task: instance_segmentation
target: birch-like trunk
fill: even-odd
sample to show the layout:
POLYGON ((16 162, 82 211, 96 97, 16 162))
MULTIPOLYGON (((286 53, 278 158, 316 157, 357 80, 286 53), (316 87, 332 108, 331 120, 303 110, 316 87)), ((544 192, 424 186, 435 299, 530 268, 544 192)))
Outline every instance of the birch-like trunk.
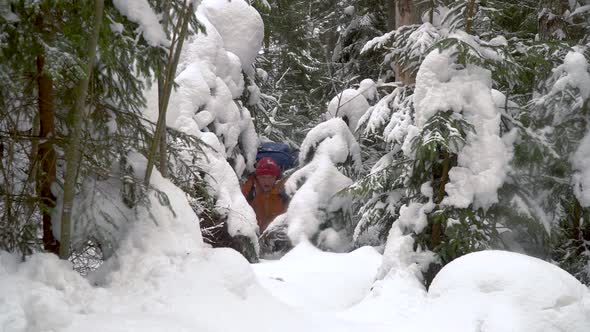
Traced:
MULTIPOLYGON (((158 155, 159 157, 159 168, 161 173, 163 177, 167 178, 167 138, 165 129, 161 136, 158 155)), ((158 84, 158 100, 159 114, 163 113, 162 105, 162 101, 164 97, 165 81, 165 64, 161 62, 159 63, 158 84)), ((171 5, 170 0, 165 0, 163 8, 163 15, 161 24, 163 25, 164 31, 168 31, 168 26, 170 23, 170 9, 171 5)), ((163 127, 166 128, 166 119, 165 115, 160 119, 163 123, 163 127)))
POLYGON ((90 78, 96 57, 99 34, 102 22, 104 7, 104 0, 95 0, 95 4, 93 28, 88 44, 85 76, 81 79, 74 109, 71 112, 71 127, 67 149, 65 153, 66 163, 66 169, 64 179, 64 192, 61 225, 60 248, 59 253, 61 259, 67 259, 70 254, 70 238, 72 209, 77 179, 77 174, 80 162, 80 159, 82 123, 85 116, 86 99, 90 78))
MULTIPOLYGON (((159 147, 162 143, 162 136, 166 127, 166 113, 173 85, 177 66, 182 48, 188 32, 188 24, 193 13, 192 3, 187 6, 185 4, 185 10, 180 17, 178 22, 174 29, 172 41, 170 48, 168 59, 165 69, 165 75, 161 90, 161 94, 159 98, 159 115, 155 133, 149 153, 144 181, 146 188, 149 184, 159 147)), ((161 155, 166 154, 161 151, 161 155)))

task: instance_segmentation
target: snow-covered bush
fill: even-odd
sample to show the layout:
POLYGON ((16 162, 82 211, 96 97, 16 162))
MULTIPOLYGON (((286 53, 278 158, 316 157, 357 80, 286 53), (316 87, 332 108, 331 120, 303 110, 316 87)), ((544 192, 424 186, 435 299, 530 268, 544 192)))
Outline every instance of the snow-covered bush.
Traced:
POLYGON ((302 241, 309 240, 323 248, 336 251, 344 251, 350 248, 353 225, 349 225, 350 219, 345 218, 343 214, 350 213, 350 200, 338 194, 352 183, 351 179, 342 173, 339 167, 346 164, 358 171, 361 166, 360 148, 357 142, 344 121, 339 118, 334 118, 318 125, 309 132, 301 146, 299 164, 304 165, 290 176, 285 185, 287 193, 293 195, 286 213, 283 218, 276 221, 288 224, 288 235, 292 243, 296 244, 302 241))
MULTIPOLYGON (((587 243, 590 239, 590 210, 588 173, 590 169, 588 139, 590 132, 588 109, 590 97, 590 75, 588 61, 582 52, 572 51, 566 54, 561 65, 555 68, 552 74, 544 83, 545 93, 538 95, 531 104, 532 129, 544 144, 539 146, 540 151, 547 151, 542 157, 542 162, 534 170, 537 175, 546 174, 535 186, 543 193, 538 199, 541 206, 551 212, 551 223, 554 229, 552 235, 554 242, 553 258, 565 269, 586 283, 590 283, 590 247, 587 243)), ((536 184, 530 183, 531 188, 536 184)))
POLYGON ((376 92, 375 82, 370 79, 364 79, 359 85, 358 89, 345 89, 332 99, 328 105, 328 109, 325 115, 327 119, 336 118, 342 118, 349 127, 351 132, 355 133, 357 129, 359 121, 368 110, 370 106, 369 101, 375 98, 376 92))
MULTIPOLYGON (((510 214, 504 206, 511 206, 504 191, 508 179, 513 152, 514 131, 507 131, 501 124, 502 114, 492 91, 493 80, 491 72, 481 67, 487 60, 498 63, 499 53, 481 47, 474 38, 460 31, 438 42, 439 49, 432 50, 419 65, 415 87, 399 87, 381 99, 360 121, 366 135, 375 139, 385 151, 368 176, 356 183, 351 190, 365 200, 355 235, 356 244, 378 244, 376 236, 383 241, 385 234, 389 233, 385 251, 401 251, 400 243, 409 243, 405 248, 416 253, 404 256, 420 262, 424 272, 434 260, 444 264, 459 256, 472 251, 498 246, 503 247, 500 234, 503 229, 510 229, 510 214), (428 250, 436 252, 435 258, 428 250)), ((382 275, 391 267, 391 263, 385 260, 382 275)))
MULTIPOLYGON (((406 241, 415 255, 404 255, 424 264, 433 261, 426 250, 433 250, 442 265, 458 256, 479 249, 496 247, 548 257, 549 234, 554 234, 558 216, 567 216, 569 223, 583 225, 588 211, 573 203, 581 195, 585 161, 577 150, 584 151, 581 141, 587 131, 579 128, 587 120, 567 122, 571 125, 567 131, 558 132, 552 118, 565 119, 587 103, 583 97, 587 89, 574 87, 566 93, 551 92, 554 82, 563 87, 586 76, 587 69, 567 78, 568 66, 585 69, 583 58, 570 56, 563 66, 559 66, 567 52, 566 44, 535 42, 528 37, 538 27, 526 24, 526 31, 515 29, 514 22, 503 19, 513 14, 527 22, 532 10, 503 2, 471 3, 475 10, 469 11, 469 1, 456 1, 447 8, 437 1, 414 9, 424 23, 405 26, 376 38, 366 44, 362 52, 370 57, 384 50, 384 72, 389 71, 391 61, 408 73, 417 73, 415 85, 399 86, 383 96, 358 122, 364 136, 360 141, 371 167, 370 173, 351 186, 351 191, 363 204, 355 236, 356 246, 365 244, 380 245, 390 233, 386 252, 406 241), (553 69, 554 77, 545 82, 545 75, 553 69), (566 143, 573 131, 577 133, 573 143, 566 143), (404 220, 415 220, 409 224, 395 224, 404 220)), ((571 252, 562 257, 584 257, 571 252)), ((571 1, 572 12, 581 5, 571 1)), ((572 26, 568 33, 576 34, 577 28, 572 26)), ((578 45, 580 55, 587 48, 578 45)), ((379 83, 383 87, 400 85, 379 83)), ((384 261, 384 270, 392 264, 384 261)))
MULTIPOLYGON (((101 253, 100 259, 109 259, 120 246, 123 240, 132 237, 137 239, 137 244, 148 251, 151 239, 138 234, 129 234, 131 229, 135 232, 142 227, 150 228, 142 224, 147 224, 156 229, 164 224, 172 223, 177 219, 181 219, 186 232, 186 236, 202 242, 199 226, 199 220, 188 203, 187 195, 168 180, 163 179, 159 172, 152 173, 152 186, 147 190, 140 185, 145 173, 146 159, 140 153, 132 152, 118 165, 113 166, 109 177, 104 179, 92 177, 87 177, 82 184, 81 191, 74 202, 72 214, 76 216, 76 222, 71 224, 71 246, 74 252, 80 252, 91 241, 97 245, 101 253)), ((185 241, 180 238, 174 240, 170 238, 170 248, 186 246, 192 247, 191 240, 185 241)), ((58 208, 54 209, 53 220, 61 220, 61 197, 57 203, 58 208)), ((58 238, 61 231, 60 223, 54 223, 53 228, 54 235, 58 238)))
MULTIPOLYGON (((183 180, 188 184, 183 186, 189 188, 195 183, 206 184, 207 188, 206 197, 201 197, 215 214, 204 216, 208 223, 207 227, 222 228, 224 233, 241 243, 238 249, 251 260, 256 260, 258 254, 257 227, 255 215, 240 191, 238 177, 253 170, 258 144, 258 138, 250 112, 241 100, 247 89, 245 78, 250 81, 255 74, 253 63, 260 49, 263 35, 263 24, 258 12, 245 1, 205 0, 197 7, 196 16, 200 24, 204 26, 206 32, 198 32, 188 39, 181 54, 175 81, 178 86, 171 96, 166 121, 169 126, 204 143, 201 150, 184 149, 172 171, 179 185, 183 180), (187 181, 181 164, 196 169, 187 181)), ((152 105, 146 112, 153 118, 157 116, 157 89, 153 88, 147 102, 152 105)), ((258 91, 249 88, 250 98, 255 99, 258 91)), ((223 240, 215 237, 207 239, 212 242, 223 240)), ((194 196, 202 196, 200 192, 194 196)))

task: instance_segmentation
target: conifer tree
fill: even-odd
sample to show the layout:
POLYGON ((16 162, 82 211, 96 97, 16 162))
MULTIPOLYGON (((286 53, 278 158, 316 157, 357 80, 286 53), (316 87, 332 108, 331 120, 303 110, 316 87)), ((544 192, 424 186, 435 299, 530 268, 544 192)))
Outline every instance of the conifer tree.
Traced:
MULTIPOLYGON (((3 248, 25 254, 38 249, 36 238, 41 216, 51 216, 54 222, 60 218, 63 177, 62 153, 73 128, 67 114, 74 106, 76 86, 85 77, 90 77, 88 93, 80 102, 87 115, 83 119, 78 145, 81 156, 79 165, 73 169, 77 174, 75 199, 79 200, 92 193, 81 189, 80 183, 99 182, 108 179, 118 179, 112 199, 130 207, 145 203, 141 198, 146 189, 130 177, 126 155, 131 151, 138 151, 147 155, 147 145, 151 140, 150 125, 140 114, 146 100, 143 96, 144 84, 150 82, 158 63, 165 59, 166 35, 143 35, 154 32, 138 28, 142 22, 131 21, 122 2, 107 2, 97 42, 98 60, 90 75, 84 71, 88 37, 92 28, 87 22, 92 22, 94 2, 46 1, 12 1, 6 6, 1 7, 0 23, 3 33, 0 45, 1 75, 8 79, 2 80, 2 105, 6 112, 1 119, 3 156, 8 156, 2 166, 2 204, 8 208, 2 210, 2 237, 8 241, 1 241, 3 248), (44 150, 56 152, 57 165, 53 176, 50 158, 41 159, 44 150), (42 198, 52 194, 58 197, 58 206, 54 208, 50 200, 42 198), (34 191, 36 181, 39 185, 40 200, 34 191), (51 128, 50 107, 53 107, 53 134, 51 128), (36 116, 38 105, 44 118, 36 116), (116 168, 117 163, 121 165, 121 172, 116 168)), ((86 248, 87 243, 94 242, 92 247, 109 251, 108 244, 96 233, 87 232, 84 238, 77 238, 72 248, 77 252, 86 248)), ((200 142, 176 135, 179 139, 195 148, 200 142)), ((111 221, 116 217, 105 211, 104 218, 111 221)), ((81 222, 78 228, 84 230, 89 219, 81 222)), ((179 155, 177 151, 170 151, 171 156, 179 155)), ((59 227, 52 232, 59 232, 59 227)))
MULTIPOLYGON (((391 59, 411 73, 428 70, 423 58, 428 54, 447 54, 449 61, 440 63, 441 68, 450 65, 447 79, 461 81, 457 74, 468 76, 480 69, 487 69, 491 75, 487 84, 493 102, 480 110, 493 105, 501 121, 493 127, 506 149, 504 158, 497 154, 494 162, 504 162, 503 170, 490 201, 474 195, 475 200, 457 201, 465 187, 459 180, 467 167, 465 154, 485 131, 470 120, 468 106, 445 108, 445 94, 436 99, 443 103, 436 114, 425 119, 422 115, 429 103, 423 101, 438 85, 426 87, 402 86, 386 93, 387 85, 381 85, 385 95, 362 119, 365 149, 369 146, 373 154, 382 155, 367 177, 357 182, 350 190, 365 201, 355 236, 358 244, 380 244, 389 233, 390 241, 400 240, 402 236, 412 236, 417 257, 425 269, 433 259, 442 265, 464 253, 485 248, 500 248, 523 251, 546 258, 549 251, 548 237, 555 223, 546 214, 553 209, 544 206, 533 183, 548 171, 540 169, 541 159, 531 159, 544 151, 554 152, 555 147, 530 125, 534 112, 528 111, 532 95, 545 85, 535 68, 547 68, 546 72, 560 64, 568 48, 581 40, 541 42, 535 39, 538 25, 529 19, 536 16, 537 4, 521 6, 521 2, 501 2, 453 1, 446 4, 435 0, 433 7, 424 6, 419 13, 425 23, 401 27, 366 44, 362 53, 373 57, 385 48, 384 59, 391 59), (426 249, 434 251, 436 256, 428 256, 426 249), (406 223, 411 219, 418 219, 418 223, 406 223)), ((581 31, 582 26, 573 22, 572 27, 562 31, 581 31)), ((426 284, 436 272, 435 267, 427 275, 426 284)), ((580 5, 572 3, 571 13, 580 5)), ((579 142, 583 135, 579 134, 574 142, 579 142)), ((421 84, 428 82, 423 74, 421 84)), ((545 99, 555 102, 554 96, 545 99)), ((551 201, 558 202, 555 195, 551 201)))

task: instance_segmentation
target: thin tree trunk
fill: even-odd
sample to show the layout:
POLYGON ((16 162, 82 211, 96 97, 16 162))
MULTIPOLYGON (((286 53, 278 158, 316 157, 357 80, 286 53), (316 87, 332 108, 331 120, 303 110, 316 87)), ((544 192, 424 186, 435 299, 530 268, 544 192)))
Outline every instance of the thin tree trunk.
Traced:
MULTIPOLYGON (((159 148, 159 168, 161 173, 163 177, 167 177, 167 138, 165 130, 161 136, 159 148)), ((165 78, 164 71, 165 65, 160 62, 160 68, 158 78, 158 97, 159 117, 162 112, 162 100, 164 96, 164 90, 165 78)), ((164 31, 168 31, 168 26, 170 22, 170 0, 166 0, 164 4, 163 13, 162 24, 164 28, 164 31)), ((163 121, 163 127, 166 128, 166 119, 165 114, 161 121, 163 121)))
POLYGON ((61 224, 60 249, 60 258, 67 259, 70 253, 70 237, 73 200, 75 195, 75 190, 77 179, 77 173, 80 161, 80 151, 81 147, 80 142, 82 127, 82 123, 85 113, 85 104, 90 79, 96 56, 98 40, 102 21, 104 6, 104 0, 95 0, 94 20, 92 34, 88 44, 85 76, 81 79, 74 109, 71 112, 72 127, 66 152, 66 169, 64 181, 64 193, 61 224))
POLYGON ((387 27, 389 31, 395 30, 397 28, 396 23, 396 0, 387 0, 386 2, 387 14, 387 27))
POLYGON ((434 24, 434 16, 435 6, 435 2, 434 0, 430 0, 429 20, 430 24, 434 24))
MULTIPOLYGON (((444 156, 442 173, 440 185, 438 189, 437 195, 435 203, 440 204, 445 196, 445 187, 448 182, 449 178, 450 164, 450 155, 448 151, 445 151, 444 156)), ((440 244, 442 235, 442 225, 438 222, 433 224, 432 228, 431 241, 433 248, 440 244)))
POLYGON ((51 141, 51 137, 54 133, 53 85, 51 77, 44 72, 45 61, 44 57, 41 53, 36 59, 37 71, 39 126, 39 136, 40 140, 37 153, 38 167, 38 172, 36 178, 38 195, 41 200, 41 208, 43 232, 43 241, 44 249, 55 254, 59 254, 59 243, 53 235, 52 228, 52 222, 49 210, 55 207, 55 197, 51 191, 51 184, 55 181, 56 175, 56 154, 51 141))
POLYGON ((469 34, 471 33, 472 23, 474 12, 475 4, 475 0, 470 0, 468 11, 467 15, 466 20, 465 32, 469 34))
POLYGON ((582 209, 581 205, 578 200, 574 198, 574 204, 572 216, 572 240, 576 241, 576 242, 581 240, 582 239, 581 234, 581 227, 582 209))
POLYGON ((159 116, 152 144, 149 152, 144 182, 147 187, 149 184, 159 145, 161 144, 161 137, 165 129, 166 124, 165 121, 167 109, 173 85, 174 78, 181 50, 188 31, 188 24, 190 20, 190 15, 193 15, 192 4, 189 4, 185 9, 179 20, 177 27, 175 28, 167 64, 166 65, 166 73, 162 91, 162 96, 159 100, 159 116))
MULTIPOLYGON (((394 2, 396 3, 395 12, 395 24, 396 28, 407 25, 410 25, 414 23, 414 19, 412 11, 412 0, 398 0, 394 2)), ((414 83, 415 79, 411 73, 404 71, 401 65, 397 64, 395 67, 396 80, 401 81, 405 85, 409 85, 414 83)))

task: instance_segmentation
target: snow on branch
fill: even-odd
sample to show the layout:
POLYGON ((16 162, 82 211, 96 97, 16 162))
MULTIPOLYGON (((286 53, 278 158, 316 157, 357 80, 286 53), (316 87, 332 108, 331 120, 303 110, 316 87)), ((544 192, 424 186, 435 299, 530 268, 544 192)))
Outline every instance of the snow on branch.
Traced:
POLYGON ((167 37, 161 25, 157 16, 146 0, 113 0, 113 4, 119 11, 122 14, 135 23, 139 24, 143 34, 144 39, 152 46, 169 46, 170 42, 167 37))
POLYGON ((320 124, 311 130, 307 135, 301 146, 299 157, 302 165, 313 159, 315 154, 326 154, 334 164, 343 163, 347 160, 348 156, 352 157, 353 165, 356 169, 360 169, 361 165, 361 161, 360 148, 356 140, 343 120, 339 118, 334 118, 320 124), (335 137, 339 135, 341 144, 327 145, 329 144, 320 144, 326 139, 335 137))

